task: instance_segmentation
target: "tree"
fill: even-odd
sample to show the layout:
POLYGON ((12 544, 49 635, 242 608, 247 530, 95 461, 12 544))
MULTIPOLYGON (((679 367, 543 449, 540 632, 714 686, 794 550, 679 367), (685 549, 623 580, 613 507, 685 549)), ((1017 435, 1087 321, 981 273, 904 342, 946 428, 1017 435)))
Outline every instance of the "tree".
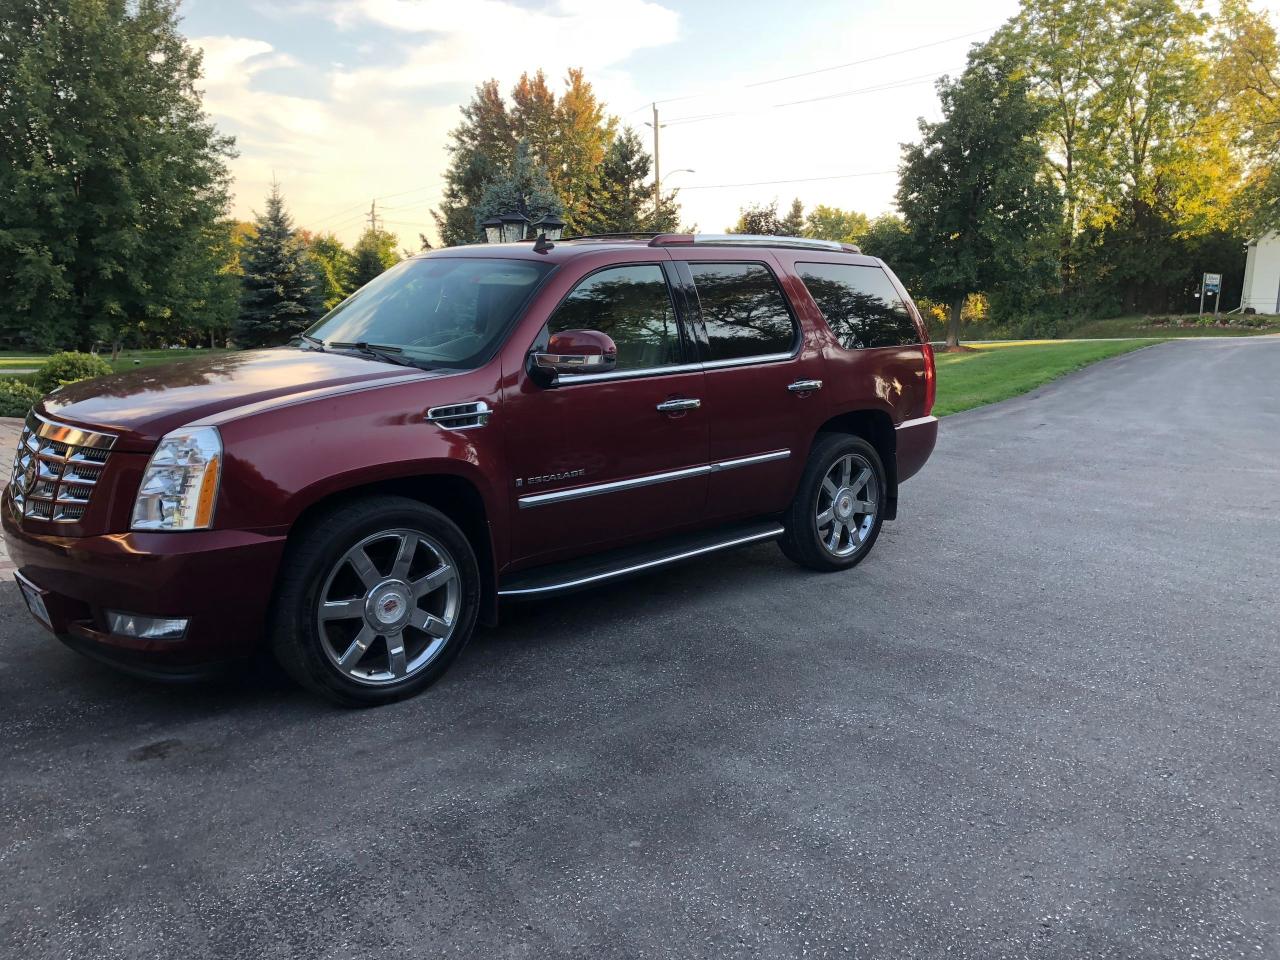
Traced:
POLYGON ((138 0, 137 4, 96 0, 29 0, 0 6, 0 216, 0 335, 33 347, 90 346, 96 338, 117 342, 124 336, 160 337, 226 311, 228 287, 218 279, 222 264, 214 246, 227 205, 227 159, 233 155, 233 140, 219 136, 203 111, 198 89, 201 60, 180 35, 174 2, 167 0, 138 0))
POLYGON ((354 280, 355 266, 352 254, 333 233, 311 236, 300 231, 319 276, 320 282, 320 295, 324 312, 330 310, 353 292, 356 287, 354 280))
MULTIPOLYGON (((906 274, 912 267, 912 256, 909 250, 910 236, 905 222, 902 217, 895 214, 883 214, 870 222, 856 240, 864 253, 884 260, 897 272, 906 274)), ((917 277, 904 275, 903 281, 914 287, 917 277)))
POLYGON ((450 161, 445 176, 444 200, 433 216, 443 244, 447 246, 478 242, 483 236, 477 232, 475 209, 488 183, 512 162, 516 143, 512 122, 496 80, 489 80, 479 86, 470 102, 462 107, 462 123, 451 132, 448 147, 450 161))
POLYGON ((860 244, 869 227, 869 221, 866 215, 859 212, 818 204, 806 217, 802 236, 840 242, 860 244))
POLYGON ((644 150, 640 138, 632 128, 626 127, 614 138, 604 158, 598 187, 588 202, 586 210, 581 219, 581 232, 590 234, 636 232, 673 232, 678 226, 678 209, 674 192, 663 196, 655 209, 653 190, 650 180, 651 158, 644 150))
POLYGON ((921 142, 905 147, 896 202, 907 224, 910 255, 926 295, 950 305, 947 347, 958 347, 961 314, 968 295, 1016 280, 1024 269, 1024 257, 1030 247, 1060 225, 1061 203, 1057 189, 1042 175, 1046 156, 1038 138, 1044 111, 1029 99, 1026 79, 1012 73, 1006 62, 979 49, 958 81, 945 77, 937 84, 944 118, 936 124, 920 120, 921 142))
POLYGON ((243 273, 240 315, 233 335, 238 345, 252 347, 283 344, 310 325, 321 313, 320 282, 314 264, 306 248, 294 230, 278 186, 273 183, 265 213, 255 218, 255 234, 246 244, 241 256, 241 266, 243 273))
POLYGON ((802 237, 806 222, 803 205, 800 199, 796 198, 792 203, 786 216, 779 223, 779 235, 783 236, 802 237))
POLYGON ((370 226, 364 232, 352 249, 352 289, 357 290, 400 261, 396 248, 399 241, 395 235, 383 229, 370 226))
POLYGON ((482 221, 513 211, 523 211, 533 222, 549 214, 562 215, 563 208, 559 198, 551 186, 545 170, 533 157, 530 148, 522 142, 518 145, 513 162, 489 183, 474 210, 476 232, 482 232, 482 221))
POLYGON ((731 233, 753 235, 780 235, 783 228, 777 209, 777 200, 767 204, 751 205, 741 208, 739 218, 735 224, 727 228, 727 232, 731 233))

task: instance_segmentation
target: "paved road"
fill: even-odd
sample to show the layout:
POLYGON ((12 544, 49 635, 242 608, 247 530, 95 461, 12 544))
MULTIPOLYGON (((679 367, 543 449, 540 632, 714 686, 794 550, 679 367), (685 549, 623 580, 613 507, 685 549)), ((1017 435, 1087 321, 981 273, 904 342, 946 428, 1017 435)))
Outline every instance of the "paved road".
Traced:
POLYGON ((887 528, 873 559, 850 575, 819 576, 790 567, 770 545, 572 599, 515 609, 502 629, 480 636, 445 681, 419 700, 368 713, 334 711, 267 677, 234 686, 174 691, 116 677, 47 641, 20 610, 12 586, 0 598, 0 951, 15 957, 792 957, 1280 957, 1280 340, 1172 342, 1107 362, 1021 399, 947 419, 936 458, 904 491, 903 519, 887 528))

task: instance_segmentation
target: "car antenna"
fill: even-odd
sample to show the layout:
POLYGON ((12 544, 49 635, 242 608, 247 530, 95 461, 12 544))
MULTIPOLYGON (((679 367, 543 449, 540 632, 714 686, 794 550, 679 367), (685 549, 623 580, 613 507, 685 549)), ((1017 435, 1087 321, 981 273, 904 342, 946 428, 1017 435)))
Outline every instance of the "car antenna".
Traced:
POLYGON ((533 251, 539 253, 545 253, 555 248, 554 244, 547 239, 545 232, 539 234, 534 243, 533 251))

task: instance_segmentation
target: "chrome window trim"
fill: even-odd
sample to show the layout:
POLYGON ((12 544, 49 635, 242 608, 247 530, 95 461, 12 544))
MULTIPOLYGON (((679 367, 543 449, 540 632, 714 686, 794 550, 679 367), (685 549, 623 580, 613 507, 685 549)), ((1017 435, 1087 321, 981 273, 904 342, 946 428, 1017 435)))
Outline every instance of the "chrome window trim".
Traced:
POLYGON ((899 423, 894 429, 900 430, 924 425, 933 422, 937 423, 938 417, 930 415, 925 417, 917 418, 899 423))
POLYGON ((520 510, 539 506, 629 490, 676 480, 685 479, 790 458, 791 451, 786 449, 710 463, 692 467, 644 475, 628 479, 568 488, 520 497, 518 502, 520 510))
POLYGON ((629 379, 647 376, 656 376, 669 374, 700 371, 703 365, 696 363, 626 370, 589 374, 561 374, 557 384, 558 387, 584 383, 590 383, 629 379))
POLYGON ((700 547, 675 554, 564 582, 531 588, 499 590, 498 597, 531 596, 565 590, 645 570, 739 545, 776 538, 786 531, 778 523, 773 529, 700 547))
POLYGON ((731 358, 713 361, 708 361, 703 364, 704 369, 711 370, 749 365, 759 363, 772 363, 795 359, 801 351, 797 350, 791 352, 746 356, 748 357, 731 358))

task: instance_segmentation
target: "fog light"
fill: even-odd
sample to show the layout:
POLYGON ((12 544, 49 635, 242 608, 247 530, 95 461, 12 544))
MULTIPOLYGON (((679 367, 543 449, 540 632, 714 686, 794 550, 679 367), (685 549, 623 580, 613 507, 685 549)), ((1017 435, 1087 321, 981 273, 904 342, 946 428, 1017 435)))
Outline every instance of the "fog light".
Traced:
POLYGON ((112 634, 142 639, 169 640, 178 640, 184 636, 189 622, 187 619, 149 617, 125 612, 107 611, 108 628, 112 634))

